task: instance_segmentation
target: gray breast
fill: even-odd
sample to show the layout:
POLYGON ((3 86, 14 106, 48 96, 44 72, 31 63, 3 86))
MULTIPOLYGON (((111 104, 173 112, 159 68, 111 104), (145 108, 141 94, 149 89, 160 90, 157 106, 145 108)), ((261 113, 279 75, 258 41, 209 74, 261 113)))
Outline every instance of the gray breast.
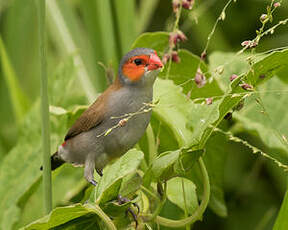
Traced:
POLYGON ((109 98, 109 107, 111 110, 109 111, 104 123, 102 133, 109 132, 103 137, 104 149, 105 151, 111 158, 118 157, 123 154, 137 143, 144 133, 149 123, 151 115, 151 111, 144 111, 147 107, 145 107, 145 103, 151 103, 152 99, 152 89, 147 91, 147 89, 143 88, 134 88, 124 87, 119 90, 109 98), (129 120, 126 123, 122 122, 123 124, 119 126, 119 122, 126 118, 129 120))

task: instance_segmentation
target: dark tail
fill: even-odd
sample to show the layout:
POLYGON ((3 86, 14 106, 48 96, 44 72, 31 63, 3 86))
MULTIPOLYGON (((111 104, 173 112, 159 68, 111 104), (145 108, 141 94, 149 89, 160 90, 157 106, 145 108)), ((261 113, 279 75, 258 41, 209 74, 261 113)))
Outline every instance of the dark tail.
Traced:
MULTIPOLYGON (((58 156, 58 152, 56 152, 51 156, 50 160, 51 158, 51 169, 52 171, 56 169, 62 165, 62 164, 66 162, 64 161, 58 156)), ((43 166, 42 167, 41 165, 40 170, 43 170, 43 166)))

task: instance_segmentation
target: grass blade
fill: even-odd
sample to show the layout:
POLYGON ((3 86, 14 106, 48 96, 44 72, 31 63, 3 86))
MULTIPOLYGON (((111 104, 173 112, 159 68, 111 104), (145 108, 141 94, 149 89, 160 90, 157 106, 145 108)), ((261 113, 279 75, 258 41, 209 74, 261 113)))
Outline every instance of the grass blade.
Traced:
POLYGON ((117 31, 121 46, 121 56, 123 55, 130 50, 132 44, 136 37, 135 34, 136 36, 135 30, 136 32, 135 23, 135 1, 133 0, 123 0, 119 1, 117 0, 113 0, 113 7, 115 14, 116 14, 114 18, 115 24, 117 24, 117 31))
POLYGON ((0 50, 1 62, 3 73, 4 78, 8 87, 12 104, 12 105, 17 123, 19 124, 19 123, 23 117, 29 106, 28 99, 22 90, 20 86, 14 70, 11 64, 7 53, 5 47, 4 43, 0 35, 0 50))
POLYGON ((47 10, 51 20, 52 20, 53 26, 53 28, 58 32, 55 34, 59 34, 59 37, 65 50, 68 54, 73 54, 73 60, 74 64, 77 68, 77 75, 89 101, 90 103, 94 100, 96 96, 96 92, 89 77, 88 71, 81 56, 78 51, 78 47, 73 39, 72 35, 62 14, 57 2, 54 0, 50 0, 48 1, 47 2, 47 10))

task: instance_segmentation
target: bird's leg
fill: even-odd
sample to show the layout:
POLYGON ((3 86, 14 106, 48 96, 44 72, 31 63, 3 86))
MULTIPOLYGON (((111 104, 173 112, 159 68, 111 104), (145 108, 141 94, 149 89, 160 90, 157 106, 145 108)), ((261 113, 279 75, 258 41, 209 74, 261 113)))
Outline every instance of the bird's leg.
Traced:
POLYGON ((84 175, 84 176, 88 182, 95 186, 97 185, 97 183, 94 179, 94 175, 95 161, 91 154, 89 154, 86 158, 85 162, 84 175))
POLYGON ((103 169, 99 168, 97 168, 96 171, 98 174, 98 175, 102 177, 103 175, 103 169))
MULTIPOLYGON (((129 207, 126 212, 127 214, 128 212, 132 215, 134 222, 135 220, 136 225, 136 229, 138 225, 137 216, 140 212, 140 206, 139 208, 138 204, 134 203, 132 203, 135 208, 136 206, 137 210, 137 214, 135 214, 135 212, 129 207)), ((120 195, 118 195, 118 203, 121 204, 119 205, 124 204, 131 201, 131 200, 125 197, 123 197, 120 195)))

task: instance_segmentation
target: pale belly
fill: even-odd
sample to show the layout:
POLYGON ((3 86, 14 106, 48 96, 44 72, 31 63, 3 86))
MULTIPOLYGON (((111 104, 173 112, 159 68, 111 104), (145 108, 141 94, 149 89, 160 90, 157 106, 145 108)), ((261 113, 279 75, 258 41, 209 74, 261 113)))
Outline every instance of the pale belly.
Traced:
MULTIPOLYGON (((118 126, 118 127, 111 130, 111 132, 104 137, 104 150, 111 158, 115 158, 120 156, 122 155, 130 149, 138 142, 145 132, 146 129, 149 123, 151 114, 151 111, 138 115, 137 115, 129 119, 128 120, 123 126, 118 126)), ((118 123, 119 119, 117 122, 118 123)))

